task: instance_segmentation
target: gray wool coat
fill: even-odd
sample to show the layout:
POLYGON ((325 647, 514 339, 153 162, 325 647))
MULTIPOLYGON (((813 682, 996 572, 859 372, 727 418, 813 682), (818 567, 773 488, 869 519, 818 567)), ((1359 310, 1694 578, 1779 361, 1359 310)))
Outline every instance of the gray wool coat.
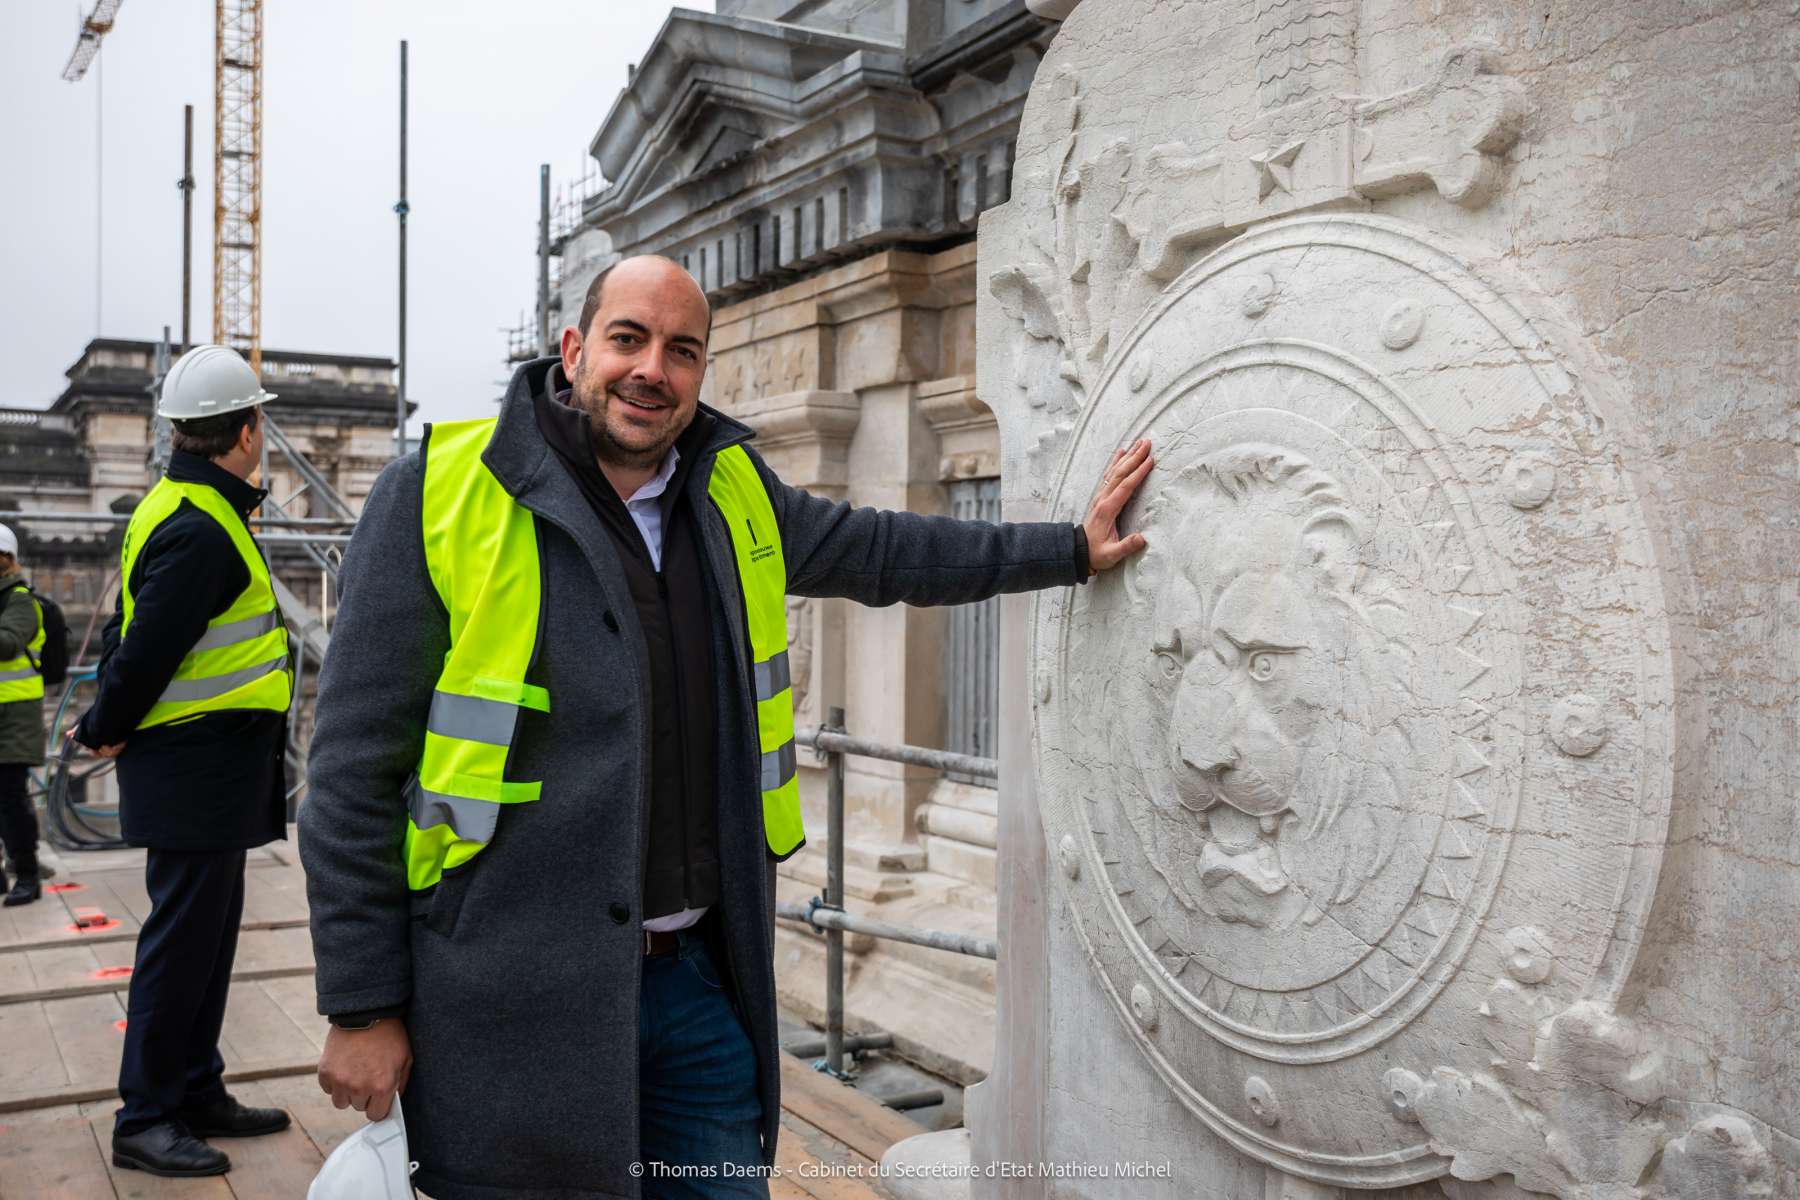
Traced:
MULTIPOLYGON (((419 760, 431 694, 448 645, 445 613, 427 577, 421 541, 421 459, 415 453, 385 468, 370 495, 343 564, 341 605, 321 679, 300 838, 310 902, 320 1012, 345 1013, 404 1005, 416 1063, 403 1099, 418 1186, 439 1199, 639 1197, 637 1095, 641 874, 649 792, 648 659, 623 571, 607 533, 536 427, 531 400, 552 360, 525 364, 511 382, 485 462, 509 492, 537 517, 542 571, 542 627, 530 681, 549 689, 552 712, 525 714, 515 735, 511 776, 544 781, 540 800, 506 808, 490 845, 428 893, 409 895, 399 855, 406 814, 401 788, 419 760)), ((1075 531, 1069 525, 997 525, 849 507, 782 485, 753 453, 774 501, 793 594, 846 597, 872 605, 961 603, 999 593, 1076 583, 1075 531)), ((773 950, 774 864, 763 837, 750 669, 729 533, 705 494, 717 450, 750 439, 750 429, 724 416, 686 483, 704 518, 704 564, 715 610, 713 657, 718 675, 720 913, 732 987, 757 1058, 765 1158, 772 1162, 780 1112, 773 950)))

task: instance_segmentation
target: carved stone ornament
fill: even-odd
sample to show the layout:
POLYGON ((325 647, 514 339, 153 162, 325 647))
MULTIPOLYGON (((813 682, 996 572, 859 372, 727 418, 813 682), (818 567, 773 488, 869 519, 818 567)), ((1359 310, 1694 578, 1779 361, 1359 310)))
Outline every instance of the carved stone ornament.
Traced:
MULTIPOLYGON (((1478 209, 1494 197, 1525 112, 1524 85, 1500 73, 1499 54, 1485 43, 1460 45, 1442 55, 1425 83, 1391 94, 1368 95, 1356 74, 1354 49, 1360 5, 1347 0, 1255 0, 1259 104, 1256 116, 1213 145, 1171 141, 1148 144, 1091 130, 1082 81, 1067 69, 1053 69, 1032 85, 1045 126, 1034 133, 1056 147, 1045 164, 1022 163, 1015 204, 1034 204, 1030 251, 990 274, 986 286, 1013 322, 1008 375, 1030 408, 1055 416, 1084 408, 1115 342, 1164 286, 1211 245, 1274 218, 1431 188, 1452 205, 1478 209)), ((1255 320, 1283 299, 1277 275, 1251 273, 1234 283, 1237 313, 1255 320)), ((1426 312, 1403 306, 1369 311, 1390 349, 1403 349, 1420 335, 1426 312)), ((1059 425, 1040 434, 1047 451, 1060 452, 1059 425)))
POLYGON ((1249 231, 1180 275, 1136 324, 1109 340, 1048 491, 1056 516, 1079 511, 1114 448, 1149 436, 1158 466, 1122 524, 1146 532, 1149 550, 1058 603, 1035 601, 1033 662, 1054 672, 1061 703, 1038 710, 1035 742, 1048 845, 1081 853, 1080 885, 1063 884, 1074 927, 1138 1048, 1183 1104, 1236 1149, 1300 1178, 1355 1188, 1395 1187, 1441 1177, 1450 1166, 1438 1142, 1371 1061, 1444 1063, 1444 1047, 1466 1048, 1465 1076, 1483 1069, 1489 983, 1529 979, 1535 1014, 1615 1001, 1641 938, 1665 837, 1670 791, 1670 637, 1654 548, 1635 483, 1625 472, 1604 371, 1545 338, 1528 285, 1502 265, 1396 219, 1340 214, 1290 218, 1249 231), (1603 754, 1568 758, 1543 737, 1559 699, 1580 691, 1618 714, 1603 754), (1571 503, 1522 514, 1496 481, 1525 441, 1554 457, 1571 503), (1254 313, 1242 301, 1277 280, 1280 301, 1254 313), (1144 361, 1154 382, 1134 391, 1144 361))
POLYGON ((1454 1200, 1542 1195, 1572 1200, 1739 1200, 1771 1196, 1770 1130, 1747 1115, 1724 1108, 1700 1110, 1663 1098, 1661 1061, 1644 1032, 1603 1004, 1584 1000, 1556 1014, 1532 985, 1498 979, 1481 1011, 1489 1057, 1482 1070, 1440 1066, 1424 1075, 1396 1067, 1383 1076, 1392 1110, 1428 1133, 1433 1149, 1452 1160, 1444 1191, 1454 1200))

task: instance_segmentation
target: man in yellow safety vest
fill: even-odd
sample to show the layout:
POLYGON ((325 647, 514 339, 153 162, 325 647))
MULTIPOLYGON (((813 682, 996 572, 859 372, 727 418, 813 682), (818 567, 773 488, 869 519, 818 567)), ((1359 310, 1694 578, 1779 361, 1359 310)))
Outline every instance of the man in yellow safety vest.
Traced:
POLYGON ((1119 536, 1115 517, 1152 467, 1147 443, 1120 452, 1084 524, 990 524, 848 507, 782 484, 750 446, 749 428, 698 403, 711 324, 705 295, 678 263, 645 255, 601 273, 556 356, 527 363, 515 374, 497 419, 429 426, 419 451, 385 469, 369 498, 345 561, 339 615, 322 678, 300 839, 311 905, 320 1011, 331 1018, 319 1079, 336 1103, 382 1119, 399 1091, 418 1186, 440 1200, 493 1200, 505 1196, 766 1196, 779 1115, 772 935, 774 865, 802 845, 784 596, 837 595, 874 605, 964 603, 1002 592, 1071 585, 1139 550, 1142 535, 1119 536))
POLYGON ((37 854, 38 828, 29 787, 29 770, 44 762, 44 694, 43 652, 46 638, 43 610, 20 571, 16 533, 0 524, 0 839, 17 877, 9 890, 0 870, 1 905, 16 906, 34 902, 41 896, 40 871, 37 854))
POLYGON ((242 1106, 225 1091, 218 1047, 244 896, 245 850, 285 836, 285 724, 292 688, 288 641, 268 567, 245 522, 267 493, 247 482, 262 458, 262 404, 272 398, 239 354, 223 346, 199 346, 182 355, 164 380, 158 412, 172 421, 173 451, 167 473, 135 507, 122 544, 119 605, 105 632, 95 702, 72 733, 78 742, 117 760, 122 836, 146 849, 146 883, 152 907, 139 933, 128 1006, 112 1152, 114 1165, 174 1177, 220 1174, 230 1169, 227 1155, 199 1139, 272 1133, 289 1125, 286 1112, 242 1106))

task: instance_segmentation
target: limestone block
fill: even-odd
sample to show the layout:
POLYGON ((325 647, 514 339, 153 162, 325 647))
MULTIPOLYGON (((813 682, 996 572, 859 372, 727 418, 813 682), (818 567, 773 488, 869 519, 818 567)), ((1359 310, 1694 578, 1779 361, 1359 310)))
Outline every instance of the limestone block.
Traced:
POLYGON ((1001 937, 1008 954, 994 1082, 983 1092, 977 1158, 1095 1156, 1167 1146, 1180 1195, 1302 1194, 1437 1187, 1455 1199, 1538 1195, 1584 1200, 1800 1194, 1799 1106, 1800 818, 1792 803, 1800 657, 1792 601, 1782 562, 1800 561, 1792 435, 1799 178, 1791 168, 1796 11, 1737 4, 1696 25, 1678 2, 1548 3, 1526 18, 1476 0, 1232 0, 1208 5, 1091 0, 1069 15, 1040 70, 1020 129, 1013 199, 981 222, 978 395, 997 416, 1008 513, 1074 519, 1115 449, 1148 436, 1159 464, 1121 524, 1148 537, 1146 554, 1080 589, 1037 594, 1009 695, 1024 697, 1003 737, 1001 795, 1035 797, 1042 829, 1003 810, 998 822, 1001 937))

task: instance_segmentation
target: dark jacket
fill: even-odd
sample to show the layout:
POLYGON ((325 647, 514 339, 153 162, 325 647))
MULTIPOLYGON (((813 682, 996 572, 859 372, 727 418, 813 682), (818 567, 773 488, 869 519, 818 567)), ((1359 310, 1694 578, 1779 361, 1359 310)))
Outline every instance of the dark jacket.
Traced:
MULTIPOLYGON (((321 1013, 341 1013, 406 1003, 415 1060, 404 1108, 419 1187, 442 1200, 638 1197, 637 1083, 643 814, 651 792, 646 653, 613 541, 534 423, 532 399, 550 363, 539 359, 515 373, 484 461, 517 502, 536 515, 543 585, 539 650, 528 680, 549 690, 551 712, 523 714, 512 745, 511 774, 543 782, 538 801, 507 806, 491 844, 426 895, 408 894, 399 854, 407 813, 400 789, 420 758, 432 692, 449 643, 444 611, 426 571, 421 540, 421 461, 417 453, 387 467, 372 490, 343 566, 339 616, 323 671, 300 843, 307 876, 321 1013)), ((766 1155, 772 1160, 780 1110, 773 951, 774 866, 763 835, 750 670, 730 534, 705 496, 716 452, 752 436, 744 425, 715 413, 716 424, 683 488, 703 516, 703 559, 713 600, 712 654, 717 692, 719 919, 732 990, 756 1053, 766 1155)), ((870 604, 968 602, 997 593, 1075 583, 1074 529, 1067 525, 993 525, 855 508, 787 487, 765 470, 794 594, 846 597, 870 604)))
MULTIPOLYGON (((249 584, 249 572, 228 532, 208 514, 185 502, 153 532, 137 556, 129 583, 135 604, 130 633, 122 639, 123 587, 113 616, 104 631, 95 702, 78 725, 76 738, 89 748, 126 742, 118 761, 123 836, 133 845, 187 851, 246 849, 286 837, 285 715, 263 711, 227 711, 144 730, 137 729, 209 622, 227 609, 249 584)), ((175 481, 207 484, 219 492, 242 518, 260 504, 266 493, 203 458, 177 450, 172 456, 167 476, 175 481)))
MULTIPOLYGON (((43 763, 45 739, 43 702, 38 699, 0 703, 0 764, 37 766, 43 763)), ((26 581, 17 571, 0 577, 0 662, 21 657, 38 632, 40 615, 29 595, 17 586, 26 581)))

